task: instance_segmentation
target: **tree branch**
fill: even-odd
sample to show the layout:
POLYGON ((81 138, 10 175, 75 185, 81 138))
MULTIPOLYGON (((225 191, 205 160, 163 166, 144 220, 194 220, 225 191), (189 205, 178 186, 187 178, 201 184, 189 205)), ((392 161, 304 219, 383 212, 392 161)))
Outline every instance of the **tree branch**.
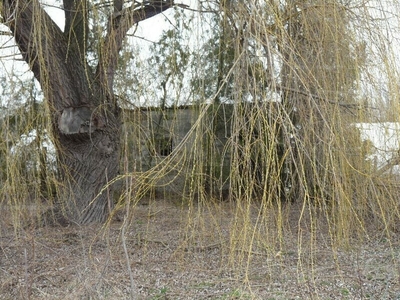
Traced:
POLYGON ((46 98, 50 102, 50 107, 56 111, 60 111, 66 107, 82 105, 89 101, 89 93, 87 79, 77 76, 84 68, 82 62, 72 58, 66 65, 67 50, 69 46, 61 30, 45 11, 41 6, 38 0, 3 0, 3 6, 1 11, 4 23, 11 30, 23 58, 33 72, 35 77, 40 83, 46 98))
POLYGON ((114 0, 113 3, 114 9, 114 13, 116 14, 122 11, 123 7, 124 0, 114 0))
POLYGON ((39 82, 42 80, 44 69, 43 65, 58 64, 57 59, 51 50, 55 46, 51 42, 50 36, 56 38, 62 36, 62 32, 40 5, 38 0, 27 1, 23 0, 16 1, 10 0, 5 0, 3 3, 3 8, 1 12, 3 17, 4 25, 8 26, 12 33, 23 57, 30 67, 39 82))
POLYGON ((129 29, 139 22, 152 17, 174 6, 174 0, 163 0, 147 1, 140 3, 134 2, 130 7, 123 9, 120 0, 114 0, 114 14, 109 18, 107 35, 101 49, 100 58, 96 73, 101 82, 101 86, 106 87, 106 93, 112 95, 113 82, 118 60, 119 51, 121 50, 123 41, 125 38, 129 29))
POLYGON ((65 26, 64 33, 68 39, 69 45, 68 49, 73 51, 78 48, 78 50, 82 61, 85 61, 88 38, 88 17, 87 0, 63 0, 63 3, 65 15, 65 26))

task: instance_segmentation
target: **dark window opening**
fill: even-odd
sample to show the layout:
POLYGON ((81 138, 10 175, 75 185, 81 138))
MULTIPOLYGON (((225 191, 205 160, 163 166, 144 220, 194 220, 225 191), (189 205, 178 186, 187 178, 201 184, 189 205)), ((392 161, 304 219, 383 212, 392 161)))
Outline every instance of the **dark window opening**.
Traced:
POLYGON ((157 155, 163 156, 167 156, 171 154, 173 149, 173 143, 172 138, 168 137, 158 137, 156 138, 155 139, 155 151, 157 155))

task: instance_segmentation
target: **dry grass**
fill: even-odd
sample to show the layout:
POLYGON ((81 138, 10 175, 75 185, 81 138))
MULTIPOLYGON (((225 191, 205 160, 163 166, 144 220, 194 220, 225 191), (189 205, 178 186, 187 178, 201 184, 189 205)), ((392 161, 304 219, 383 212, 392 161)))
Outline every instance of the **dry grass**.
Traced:
MULTIPOLYGON (((253 245, 239 250, 235 245, 238 241, 232 240, 236 211, 234 203, 223 203, 210 207, 194 206, 196 213, 189 212, 187 207, 179 207, 163 200, 155 202, 141 203, 133 208, 134 219, 125 236, 121 236, 121 222, 115 221, 108 227, 93 226, 60 228, 56 227, 34 229, 30 228, 22 229, 16 234, 2 219, 0 242, 1 255, 0 266, 0 299, 131 299, 130 282, 122 243, 125 239, 130 258, 129 262, 136 288, 134 292, 136 299, 400 299, 400 241, 395 231, 390 241, 375 230, 369 230, 369 240, 352 239, 349 248, 332 248, 328 233, 321 230, 312 235, 307 222, 297 223, 299 208, 290 207, 290 231, 284 232, 284 241, 268 244, 259 236, 255 237, 253 245)), ((250 214, 250 222, 256 223, 259 208, 253 205, 250 214)), ((323 228, 324 219, 317 219, 318 227, 323 228)), ((262 226, 254 226, 258 234, 262 234, 262 226)), ((270 228, 270 233, 276 229, 270 228)))

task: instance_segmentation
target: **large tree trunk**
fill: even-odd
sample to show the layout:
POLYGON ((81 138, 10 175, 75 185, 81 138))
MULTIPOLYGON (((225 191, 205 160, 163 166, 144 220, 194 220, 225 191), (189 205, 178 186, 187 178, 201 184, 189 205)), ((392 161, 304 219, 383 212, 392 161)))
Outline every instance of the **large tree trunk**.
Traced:
POLYGON ((107 217, 110 211, 113 207, 113 202, 111 190, 112 186, 108 186, 109 182, 118 175, 120 142, 119 141, 120 125, 118 116, 118 112, 108 113, 107 124, 100 130, 96 130, 91 133, 60 134, 59 138, 58 151, 59 162, 64 178, 63 182, 68 185, 62 191, 62 203, 66 204, 68 219, 76 222, 80 224, 84 224, 92 222, 103 222, 107 217))
POLYGON ((58 196, 60 205, 68 220, 80 224, 105 221, 113 205, 108 183, 118 175, 120 144, 119 137, 121 125, 118 106, 113 93, 114 74, 117 68, 118 55, 127 32, 134 24, 164 11, 173 5, 173 0, 156 0, 152 2, 138 3, 134 2, 131 7, 123 8, 123 1, 114 0, 114 13, 110 16, 106 35, 99 47, 99 59, 97 67, 93 69, 86 63, 88 30, 88 6, 86 0, 62 0, 66 11, 66 25, 63 33, 43 9, 38 0, 4 0, 1 11, 4 24, 10 28, 23 57, 40 83, 51 114, 53 140, 56 148, 63 185, 58 196))

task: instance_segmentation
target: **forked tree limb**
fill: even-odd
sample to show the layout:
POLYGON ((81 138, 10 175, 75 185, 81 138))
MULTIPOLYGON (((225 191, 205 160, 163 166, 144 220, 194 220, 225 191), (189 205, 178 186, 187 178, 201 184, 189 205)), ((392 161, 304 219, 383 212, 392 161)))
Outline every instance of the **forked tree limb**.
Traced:
POLYGON ((174 0, 165 0, 145 1, 141 3, 134 2, 129 8, 122 8, 120 0, 116 0, 114 3, 114 14, 109 17, 107 35, 101 48, 99 55, 100 59, 97 67, 96 78, 100 78, 101 86, 106 88, 105 94, 112 94, 113 83, 119 55, 124 40, 128 32, 133 26, 141 21, 145 20, 163 12, 168 9, 174 6, 174 0))
POLYGON ((86 1, 74 0, 63 0, 66 9, 66 24, 64 34, 61 30, 45 11, 38 0, 4 0, 2 10, 3 24, 9 27, 24 59, 34 74, 36 78, 41 84, 46 96, 55 110, 60 111, 66 107, 93 104, 93 93, 97 94, 94 98, 113 99, 113 84, 120 50, 127 33, 135 24, 162 12, 174 5, 174 0, 134 2, 131 7, 123 8, 123 0, 114 0, 114 13, 109 19, 108 32, 100 49, 98 66, 95 74, 92 74, 86 63, 86 45, 88 36, 87 7, 86 1), (54 101, 54 99, 62 99, 62 101, 54 101), (98 91, 99 87, 103 91, 98 91))

